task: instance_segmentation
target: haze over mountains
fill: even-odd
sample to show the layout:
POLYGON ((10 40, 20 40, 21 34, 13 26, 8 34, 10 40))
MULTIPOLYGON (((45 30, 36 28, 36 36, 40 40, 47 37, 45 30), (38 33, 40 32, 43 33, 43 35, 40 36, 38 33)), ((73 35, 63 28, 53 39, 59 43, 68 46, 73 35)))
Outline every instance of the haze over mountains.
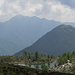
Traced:
POLYGON ((75 51, 75 28, 69 25, 61 25, 55 28, 51 31, 46 34, 37 41, 32 45, 29 47, 28 47, 17 53, 14 55, 23 55, 23 52, 26 50, 32 53, 36 52, 37 51, 41 52, 42 53, 48 54, 56 56, 60 55, 66 52, 68 52, 75 51))
POLYGON ((14 17, 10 20, 6 22, 0 23, 0 55, 11 55, 25 48, 26 47, 31 45, 32 44, 47 32, 49 31, 58 25, 62 23, 56 21, 50 20, 42 19, 35 17, 30 17, 24 16, 18 15, 20 16, 16 16, 14 17))
MULTIPOLYGON (((19 15, 14 17, 13 18, 6 22, 0 23, 0 55, 11 55, 27 47, 31 45, 35 42, 45 34, 50 31, 57 26, 63 23, 60 22, 51 20, 43 19, 45 18, 41 19, 36 17, 30 17, 19 15)), ((65 24, 70 24, 74 26, 75 24, 75 23, 67 23, 65 24)))

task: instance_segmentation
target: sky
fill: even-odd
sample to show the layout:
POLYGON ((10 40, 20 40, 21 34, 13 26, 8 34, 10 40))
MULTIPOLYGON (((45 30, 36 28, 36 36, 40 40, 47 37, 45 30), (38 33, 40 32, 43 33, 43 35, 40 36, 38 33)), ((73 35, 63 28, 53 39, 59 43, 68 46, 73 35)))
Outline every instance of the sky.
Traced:
POLYGON ((58 21, 63 22, 75 22, 75 0, 0 0, 0 21, 3 22, 1 21, 6 21, 17 15, 31 16, 35 16, 41 18, 46 18, 46 19, 58 21))

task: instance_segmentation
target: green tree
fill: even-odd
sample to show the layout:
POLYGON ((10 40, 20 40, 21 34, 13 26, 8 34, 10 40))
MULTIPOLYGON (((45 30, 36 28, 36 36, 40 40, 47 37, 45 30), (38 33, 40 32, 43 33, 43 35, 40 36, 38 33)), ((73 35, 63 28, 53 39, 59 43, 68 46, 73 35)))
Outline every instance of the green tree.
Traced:
POLYGON ((28 59, 31 59, 31 54, 29 52, 29 55, 28 59))
POLYGON ((50 55, 46 56, 48 57, 48 62, 50 59, 50 55))
POLYGON ((48 66, 50 69, 50 63, 48 61, 48 66))
POLYGON ((24 56, 28 56, 29 52, 28 51, 24 51, 24 56))
POLYGON ((37 61, 39 59, 39 55, 40 55, 38 51, 36 51, 35 54, 35 60, 37 61))
POLYGON ((72 53, 64 53, 63 55, 59 57, 58 61, 59 65, 66 63, 67 63, 67 62, 69 59, 71 63, 72 59, 72 55, 73 57, 72 53))
POLYGON ((49 69, 47 65, 43 64, 41 66, 42 71, 43 70, 49 71, 47 70, 49 69))

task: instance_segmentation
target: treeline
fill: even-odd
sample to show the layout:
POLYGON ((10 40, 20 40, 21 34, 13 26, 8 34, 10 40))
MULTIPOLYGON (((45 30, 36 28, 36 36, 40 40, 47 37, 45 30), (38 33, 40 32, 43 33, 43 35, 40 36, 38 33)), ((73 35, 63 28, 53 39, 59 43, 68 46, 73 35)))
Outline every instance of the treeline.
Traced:
POLYGON ((75 56, 75 52, 74 51, 72 52, 64 53, 61 57, 60 55, 58 61, 57 59, 58 65, 61 65, 67 63, 68 59, 71 63, 74 62, 75 56))
POLYGON ((35 53, 31 53, 27 51, 24 51, 24 54, 23 54, 25 57, 34 61, 44 61, 42 62, 47 61, 49 61, 53 58, 55 57, 51 55, 41 54, 40 52, 36 51, 35 53))
POLYGON ((24 64, 39 64, 53 61, 53 60, 55 57, 51 55, 41 54, 40 52, 36 51, 35 53, 31 53, 27 51, 24 51, 23 56, 0 56, 0 62, 2 63, 6 63, 17 64, 21 64, 19 63, 24 64))

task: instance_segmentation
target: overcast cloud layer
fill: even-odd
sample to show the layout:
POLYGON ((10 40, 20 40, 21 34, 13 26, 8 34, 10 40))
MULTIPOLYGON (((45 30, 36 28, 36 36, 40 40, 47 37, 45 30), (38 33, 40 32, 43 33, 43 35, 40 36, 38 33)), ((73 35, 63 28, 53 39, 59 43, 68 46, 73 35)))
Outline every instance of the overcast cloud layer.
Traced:
POLYGON ((75 22, 75 0, 0 0, 0 21, 5 21, 13 17, 13 16, 21 14, 21 15, 28 16, 36 16, 42 18, 46 18, 47 19, 59 21, 64 22, 75 22))

